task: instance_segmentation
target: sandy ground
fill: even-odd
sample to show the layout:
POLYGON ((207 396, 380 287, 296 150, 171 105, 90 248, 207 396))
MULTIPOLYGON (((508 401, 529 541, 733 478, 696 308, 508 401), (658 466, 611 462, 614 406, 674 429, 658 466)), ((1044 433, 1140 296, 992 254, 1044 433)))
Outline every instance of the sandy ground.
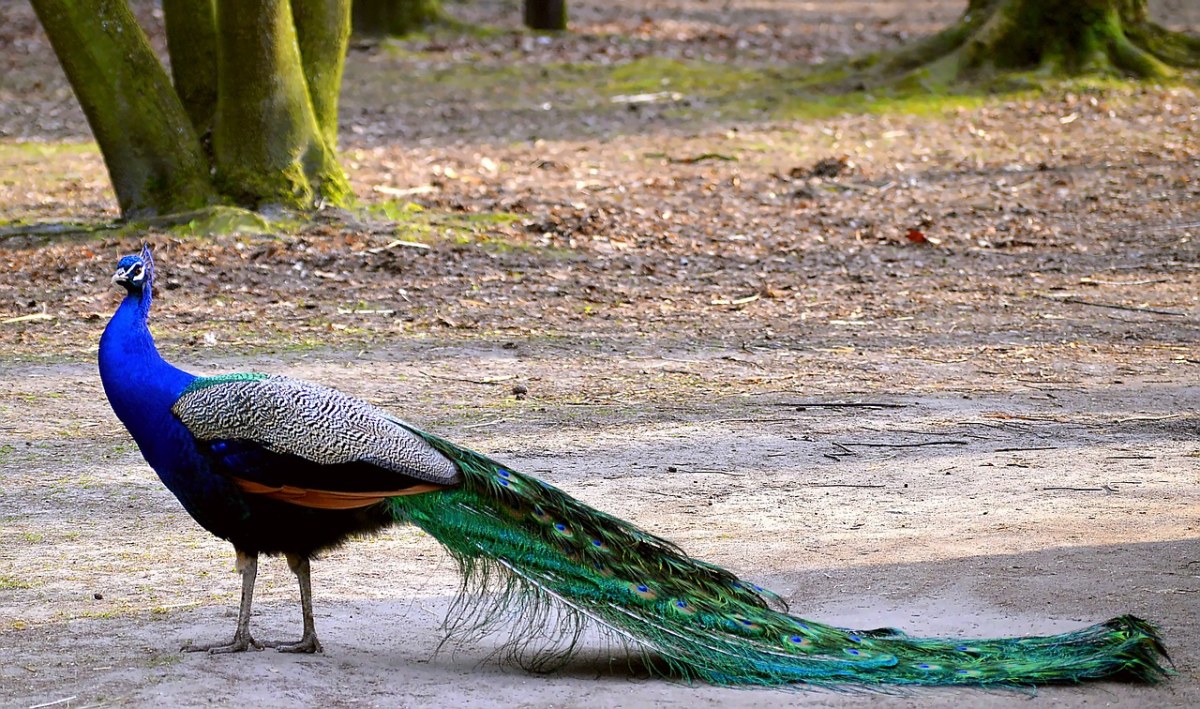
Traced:
MULTIPOLYGON (((1175 377, 1131 377, 1095 386, 1028 385, 958 370, 954 385, 846 387, 834 372, 797 393, 778 386, 814 353, 700 350, 663 356, 607 351, 422 347, 400 346, 364 354, 188 362, 197 370, 251 369, 281 371, 333 384, 409 413, 409 418, 555 482, 581 498, 679 542, 689 550, 777 590, 803 615, 855 626, 895 625, 917 634, 977 636, 1056 632, 1129 611, 1160 623, 1180 676, 1155 688, 1107 684, 1040 690, 1039 701, 1058 705, 1193 706, 1200 701, 1196 595, 1200 588, 1196 523, 1200 449, 1195 437, 1200 387, 1175 377), (670 370, 706 371, 716 383, 753 371, 755 390, 731 396, 680 391, 673 405, 652 403, 670 370), (631 388, 606 404, 572 405, 616 378, 631 388), (529 382, 533 397, 515 402, 504 387, 511 381, 529 382), (822 408, 813 403, 894 404, 891 408, 822 408), (502 387, 455 380, 465 371, 480 381, 516 377, 502 387)), ((606 651, 599 641, 566 670, 545 676, 485 663, 494 639, 436 653, 443 613, 454 591, 455 573, 433 541, 409 528, 353 543, 315 563, 317 619, 326 654, 302 658, 268 651, 221 657, 178 653, 180 645, 225 637, 232 629, 238 584, 229 548, 194 525, 139 458, 107 409, 89 363, 25 366, 0 380, 0 401, 23 402, 24 416, 6 423, 5 483, 0 501, 0 682, 7 707, 73 698, 69 705, 116 704, 603 706, 691 705, 942 706, 1025 704, 1026 694, 943 690, 885 697, 835 693, 723 690, 646 678, 620 649, 606 651)), ((285 565, 277 559, 263 564, 255 623, 261 637, 286 638, 298 633, 297 594, 285 565)), ((961 365, 905 365, 935 379, 961 365)), ((863 368, 885 370, 896 363, 873 357, 863 368)))

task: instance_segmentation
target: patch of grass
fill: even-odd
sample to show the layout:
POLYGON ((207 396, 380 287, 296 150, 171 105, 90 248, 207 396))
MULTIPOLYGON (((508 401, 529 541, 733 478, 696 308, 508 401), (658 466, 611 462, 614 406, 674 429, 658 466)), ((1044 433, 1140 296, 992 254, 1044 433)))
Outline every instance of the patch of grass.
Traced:
POLYGON ((181 663, 184 656, 180 653, 164 653, 160 654, 156 654, 147 659, 146 666, 150 668, 165 667, 175 665, 181 663))
POLYGON ((33 582, 21 580, 7 575, 0 575, 0 590, 8 590, 29 589, 34 587, 33 582))
POLYGON ((58 156, 67 155, 99 154, 99 147, 94 141, 84 142, 41 142, 21 141, 19 142, 0 142, 0 162, 10 162, 38 161, 58 156))
POLYGON ((531 249, 543 254, 549 250, 538 247, 513 243, 496 230, 523 220, 523 215, 505 212, 452 213, 428 211, 420 205, 409 202, 383 202, 366 207, 367 216, 377 219, 385 219, 396 222, 396 231, 399 238, 417 243, 430 244, 440 241, 464 245, 475 244, 497 251, 506 251, 516 249, 531 249))
POLYGON ((983 95, 947 95, 924 92, 880 94, 857 92, 845 94, 832 94, 810 93, 790 95, 780 100, 768 109, 770 114, 777 118, 791 120, 829 118, 845 114, 871 114, 875 115, 896 114, 927 116, 941 116, 960 108, 971 109, 984 105, 989 99, 983 95))
POLYGON ((610 68, 601 91, 609 96, 674 91, 693 96, 718 96, 746 89, 771 80, 770 72, 736 67, 728 64, 699 61, 683 61, 658 57, 646 57, 610 68))
POLYGON ((62 613, 56 614, 55 618, 59 620, 69 620, 92 619, 104 620, 118 618, 125 614, 125 611, 118 609, 109 609, 111 610, 93 611, 83 611, 72 613, 62 613))
MULTIPOLYGON (((904 80, 870 88, 855 78, 865 67, 842 64, 819 68, 740 66, 728 63, 646 57, 619 64, 566 63, 532 64, 481 62, 442 64, 435 70, 416 73, 405 87, 432 101, 444 96, 469 97, 473 110, 526 111, 545 104, 560 112, 585 111, 590 114, 641 109, 639 104, 611 103, 613 97, 667 92, 680 94, 677 100, 668 95, 652 109, 679 120, 790 120, 823 119, 845 114, 895 114, 939 116, 961 109, 974 109, 990 102, 1018 98, 1024 93, 1109 90, 1125 90, 1140 84, 1108 75, 1061 79, 1033 72, 1007 75, 999 82, 970 85, 951 84, 935 72, 916 73, 904 80)), ((417 62, 437 64, 444 56, 409 48, 404 50, 417 62)), ((363 89, 367 95, 389 96, 398 89, 380 85, 363 89)), ((368 83, 383 80, 384 72, 379 77, 360 77, 368 83)))
POLYGON ((132 230, 136 232, 149 228, 166 226, 175 235, 185 237, 204 237, 225 234, 251 234, 286 233, 297 230, 303 223, 298 217, 284 213, 268 217, 253 211, 236 207, 224 206, 213 206, 187 213, 166 216, 145 224, 131 223, 122 231, 132 230))
POLYGON ((481 233, 489 229, 509 225, 522 219, 521 215, 503 212, 455 213, 433 212, 416 203, 401 201, 388 201, 372 204, 363 209, 364 216, 371 219, 380 219, 396 222, 396 232, 405 234, 411 240, 423 243, 434 240, 439 229, 460 232, 470 235, 481 233))

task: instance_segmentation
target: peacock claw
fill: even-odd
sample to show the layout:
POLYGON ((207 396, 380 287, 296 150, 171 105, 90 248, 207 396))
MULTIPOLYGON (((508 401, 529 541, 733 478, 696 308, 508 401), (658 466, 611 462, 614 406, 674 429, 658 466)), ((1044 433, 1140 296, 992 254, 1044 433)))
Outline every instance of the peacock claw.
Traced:
POLYGON ((306 635, 298 641, 294 643, 272 642, 265 643, 267 647, 274 647, 278 652, 291 653, 322 653, 323 649, 321 645, 315 635, 306 635))
POLYGON ((232 641, 225 643, 216 643, 200 645, 186 645, 181 648, 181 652, 206 652, 210 654, 224 654, 254 650, 262 650, 265 646, 247 634, 243 636, 235 635, 232 641))

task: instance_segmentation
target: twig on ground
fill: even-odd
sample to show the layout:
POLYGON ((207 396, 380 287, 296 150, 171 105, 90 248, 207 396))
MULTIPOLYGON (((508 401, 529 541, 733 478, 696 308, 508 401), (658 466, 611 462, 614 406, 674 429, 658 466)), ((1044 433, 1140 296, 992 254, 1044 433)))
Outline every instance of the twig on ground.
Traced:
POLYGON ((44 321, 54 320, 55 316, 48 313, 41 312, 8 318, 0 320, 0 324, 13 324, 25 322, 44 321))
POLYGON ((730 305, 734 306, 747 304, 759 300, 761 296, 757 293, 755 293, 747 296, 735 298, 715 298, 710 301, 710 305, 730 305))
POLYGON ((1109 493, 1116 492, 1116 489, 1108 485, 1097 487, 1081 487, 1059 486, 1047 486, 1040 489, 1044 491, 1086 491, 1091 492, 1096 491, 1109 493))
POLYGON ((738 476, 738 473, 714 469, 696 469, 690 470, 682 468, 678 466, 670 466, 668 471, 677 474, 714 474, 734 477, 738 476), (670 468, 675 468, 672 471, 670 468))
POLYGON ((728 423, 738 423, 742 422, 749 423, 771 423, 794 422, 803 420, 796 417, 772 418, 757 418, 749 417, 747 418, 733 418, 717 419, 705 421, 705 423, 715 424, 728 423))
POLYGON ((840 483, 810 483, 805 486, 811 487, 832 488, 883 488, 887 486, 881 484, 862 484, 840 483))
POLYGON ((969 441, 953 439, 951 440, 942 440, 913 443, 856 443, 852 442, 843 445, 865 447, 888 448, 907 448, 946 445, 969 445, 969 441))
POLYGON ((910 406, 909 404, 874 402, 773 402, 768 405, 778 406, 794 407, 798 409, 815 408, 868 408, 895 409, 906 408, 910 406))
POLYGON ((993 452, 1014 452, 1027 451, 1050 450, 1056 450, 1058 446, 1034 446, 1032 447, 1012 447, 995 449, 993 452))
POLYGON ((839 443, 833 440, 832 445, 838 448, 843 451, 847 455, 857 455, 857 452, 856 452, 839 443))
POLYGON ((1080 279, 1080 283, 1091 285, 1129 286, 1156 284, 1171 281, 1171 279, 1165 278, 1146 279, 1130 281, 1108 281, 1084 277, 1080 279))
POLYGON ((1176 413, 1172 414, 1159 416, 1138 416, 1130 417, 1114 420, 1114 423, 1124 423, 1138 421, 1150 422, 1168 420, 1182 417, 1188 415, 1184 413, 1176 413))
POLYGON ((476 423, 462 426, 463 429, 472 429, 490 426, 503 422, 507 419, 500 417, 495 419, 483 422, 476 423))
POLYGON ((0 227, 0 238, 27 236, 68 236, 78 234, 87 234, 105 231, 112 231, 122 228, 122 224, 112 223, 105 223, 94 225, 54 223, 37 223, 33 224, 0 227))
POLYGON ((421 374, 430 378, 443 380, 463 382, 484 385, 493 385, 516 379, 516 375, 507 375, 485 379, 477 379, 434 374, 421 370, 416 370, 421 374))
POLYGON ((404 240, 396 239, 383 246, 366 249, 364 253, 377 254, 398 247, 402 247, 423 250, 430 250, 432 247, 428 244, 404 240))
POLYGON ((1062 303, 1068 303, 1086 306, 1112 309, 1125 311, 1138 312, 1162 315, 1182 317, 1186 317, 1186 313, 1178 311, 1168 310, 1153 308, 1096 302, 1074 297, 1058 298, 1045 295, 1039 295, 1044 299, 1062 303))
POLYGON ((714 152, 707 152, 692 157, 680 158, 669 157, 668 161, 672 163, 681 164, 694 164, 709 160, 715 160, 729 162, 738 161, 738 157, 714 152))

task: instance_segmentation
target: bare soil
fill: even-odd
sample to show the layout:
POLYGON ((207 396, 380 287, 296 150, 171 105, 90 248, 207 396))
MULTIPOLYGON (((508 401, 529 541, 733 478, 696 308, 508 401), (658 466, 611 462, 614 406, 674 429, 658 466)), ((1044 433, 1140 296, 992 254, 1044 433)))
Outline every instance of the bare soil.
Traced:
MULTIPOLYGON (((231 634, 238 586, 229 546, 198 529, 148 469, 105 403, 92 361, 100 331, 119 297, 106 283, 115 258, 150 240, 163 278, 153 324, 166 357, 193 371, 271 370, 333 384, 536 475, 781 593, 800 614, 848 625, 901 627, 914 634, 974 636, 1056 632, 1130 611, 1160 624, 1179 676, 1155 688, 1103 684, 1039 690, 1039 701, 1062 705, 1193 706, 1200 705, 1198 341, 1200 334, 1200 97, 1194 76, 1167 87, 1094 82, 1031 94, 800 115, 763 98, 788 95, 785 73, 774 90, 760 82, 766 68, 827 60, 869 47, 888 47, 953 20, 962 3, 708 2, 651 2, 636 13, 605 3, 573 2, 570 38, 454 34, 355 49, 348 65, 342 150, 365 212, 340 214, 288 234, 217 236, 116 231, 48 237, 20 235, 29 223, 97 226, 117 217, 101 160, 26 4, 0 8, 0 199, 0 265, 0 706, 128 704, 645 706, 649 705, 986 706, 1028 702, 1025 693, 920 690, 898 696, 712 689, 650 678, 622 652, 599 644, 563 671, 543 676, 485 662, 496 640, 436 651, 456 575, 435 543, 409 528, 350 544, 314 564, 318 629, 327 652, 308 658, 265 652, 216 657, 178 653, 178 647, 231 634), (609 64, 651 73, 663 103, 628 103, 627 88, 647 85, 643 74, 606 87, 569 79, 609 64), (696 77, 726 66, 756 88, 735 96, 696 77)), ((266 639, 299 635, 297 593, 285 563, 265 563, 254 625, 266 639)), ((517 3, 476 3, 451 9, 470 20, 511 26, 517 3)), ((1200 15, 1190 2, 1159 2, 1153 9, 1167 25, 1197 31, 1200 15)))

